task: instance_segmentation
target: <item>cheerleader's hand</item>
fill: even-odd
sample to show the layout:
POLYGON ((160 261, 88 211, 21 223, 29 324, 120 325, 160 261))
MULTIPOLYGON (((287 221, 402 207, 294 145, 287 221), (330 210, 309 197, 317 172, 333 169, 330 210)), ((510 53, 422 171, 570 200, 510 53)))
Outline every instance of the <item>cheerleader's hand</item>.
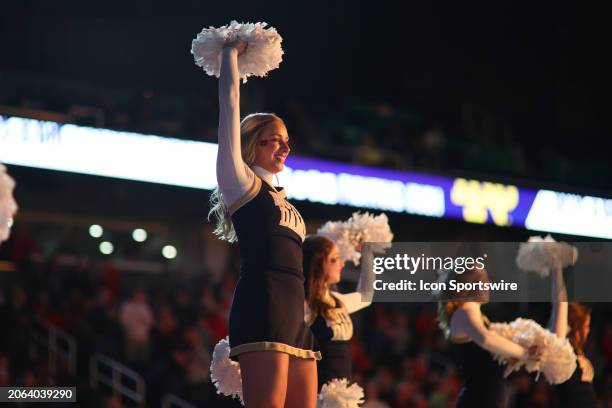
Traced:
POLYGON ((224 48, 231 47, 236 48, 238 52, 238 56, 239 56, 245 53, 248 47, 248 43, 245 41, 239 38, 236 39, 231 41, 228 41, 224 46, 224 48))
POLYGON ((534 345, 525 350, 525 351, 521 359, 515 358, 509 358, 507 362, 507 366, 504 372, 504 378, 508 377, 513 371, 518 371, 523 364, 527 361, 539 362, 542 357, 542 350, 538 346, 534 345))
POLYGON ((541 359, 543 354, 543 350, 536 345, 534 345, 528 348, 528 359, 534 361, 539 362, 541 359))

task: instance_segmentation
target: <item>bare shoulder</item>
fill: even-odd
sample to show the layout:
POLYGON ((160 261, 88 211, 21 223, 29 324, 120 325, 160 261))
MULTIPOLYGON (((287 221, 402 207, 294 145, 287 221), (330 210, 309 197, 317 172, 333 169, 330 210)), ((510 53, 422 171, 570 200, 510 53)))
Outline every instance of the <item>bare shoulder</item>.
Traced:
POLYGON ((453 314, 450 323, 451 337, 455 339, 471 339, 475 333, 474 327, 479 325, 476 323, 482 320, 482 316, 480 310, 477 308, 466 305, 458 308, 453 314))
POLYGON ((464 308, 457 308, 452 315, 450 323, 451 325, 451 330, 453 326, 454 325, 461 324, 467 322, 469 319, 469 310, 468 310, 464 308))

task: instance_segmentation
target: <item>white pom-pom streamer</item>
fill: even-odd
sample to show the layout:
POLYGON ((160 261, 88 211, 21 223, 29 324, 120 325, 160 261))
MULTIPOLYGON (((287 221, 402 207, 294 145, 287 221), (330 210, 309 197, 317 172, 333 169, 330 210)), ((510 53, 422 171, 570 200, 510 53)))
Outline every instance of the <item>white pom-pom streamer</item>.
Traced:
POLYGON ((13 195, 15 184, 14 180, 7 174, 6 167, 0 163, 0 243, 8 239, 10 234, 10 229, 13 223, 13 218, 17 211, 18 207, 13 195))
POLYGON ((538 236, 530 237, 527 242, 521 244, 516 259, 516 263, 520 270, 534 272, 543 277, 548 276, 551 271, 559 267, 564 267, 572 265, 576 262, 578 254, 577 248, 563 242, 556 242, 549 234, 543 239, 538 236))
POLYGON ((240 366, 238 362, 234 361, 229 358, 230 351, 229 338, 227 337, 218 342, 214 348, 212 361, 210 370, 211 374, 211 380, 217 389, 217 393, 239 399, 244 406, 242 390, 242 384, 240 366))
POLYGON ((228 25, 217 28, 213 27, 205 28, 200 32, 192 42, 191 52, 194 57, 196 65, 200 66, 208 75, 220 77, 221 53, 225 44, 238 39, 245 41, 247 45, 246 51, 238 57, 238 69, 240 77, 245 83, 249 76, 265 77, 268 72, 277 68, 282 60, 283 51, 281 46, 282 38, 273 27, 266 28, 267 23, 240 23, 233 21, 228 25))
POLYGON ((364 389, 354 382, 351 386, 346 378, 341 379, 331 379, 328 383, 323 385, 318 397, 317 408, 358 408, 364 401, 364 389))
MULTIPOLYGON (((530 319, 519 318, 510 323, 491 323, 489 329, 496 332, 506 338, 526 348, 536 346, 541 352, 541 356, 539 360, 528 359, 515 365, 512 371, 517 370, 524 365, 527 372, 535 372, 542 373, 546 379, 550 384, 559 384, 568 380, 573 373, 576 367, 576 355, 568 339, 561 338, 550 331, 541 327, 538 323, 530 319)), ((494 355, 494 358, 501 363, 507 363, 507 359, 498 355, 494 355)))
POLYGON ((329 221, 317 230, 317 234, 324 236, 335 242, 339 249, 341 259, 345 261, 352 261, 355 265, 359 265, 361 256, 360 249, 365 242, 376 244, 372 246, 373 252, 380 252, 389 247, 393 237, 386 214, 382 213, 377 216, 372 215, 367 212, 363 213, 356 212, 346 221, 329 221))

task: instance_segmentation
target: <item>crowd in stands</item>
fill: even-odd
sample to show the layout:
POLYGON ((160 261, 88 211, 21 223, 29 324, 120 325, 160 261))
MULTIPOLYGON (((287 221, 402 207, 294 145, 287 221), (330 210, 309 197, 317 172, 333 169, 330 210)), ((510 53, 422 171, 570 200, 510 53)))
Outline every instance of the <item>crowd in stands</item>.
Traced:
MULTIPOLYGON (((388 103, 346 99, 341 106, 329 106, 290 99, 274 105, 274 109, 288 124, 294 153, 307 156, 403 170, 416 170, 445 174, 473 174, 486 173, 489 177, 507 179, 526 178, 543 182, 566 185, 577 184, 584 188, 599 189, 609 187, 602 178, 593 176, 609 173, 611 169, 607 160, 598 160, 592 155, 585 159, 559 151, 558 146, 545 141, 551 139, 518 134, 507 121, 475 104, 467 102, 453 105, 450 113, 430 112, 419 106, 399 107, 388 103)), ((193 91, 190 95, 179 97, 151 90, 112 89, 74 81, 49 80, 16 73, 4 73, 6 80, 0 82, 0 115, 14 114, 50 118, 44 112, 54 112, 51 118, 84 125, 212 142, 216 141, 217 112, 216 95, 193 91)), ((245 88, 242 97, 242 106, 245 112, 270 110, 265 90, 255 84, 245 88)))
MULTIPOLYGON (((227 335, 227 316, 237 272, 233 265, 228 266, 228 272, 217 278, 201 271, 181 280, 166 274, 155 278, 131 277, 118 271, 111 260, 91 255, 91 261, 73 265, 63 265, 56 253, 40 257, 44 244, 27 235, 23 229, 0 249, 0 261, 16 266, 12 272, 0 271, 0 320, 3 326, 0 338, 0 386, 17 385, 76 385, 79 399, 94 407, 113 407, 130 406, 129 401, 101 387, 91 388, 89 360, 94 353, 100 353, 138 372, 146 383, 146 406, 159 406, 161 400, 168 392, 196 406, 239 407, 238 401, 216 395, 210 379, 209 365, 214 344, 227 335), (31 354, 32 334, 38 321, 57 327, 77 339, 77 373, 69 374, 61 370, 50 372, 47 359, 31 354)), ((355 335, 352 341, 354 379, 365 388, 366 408, 406 407, 423 408, 442 408, 454 406, 461 384, 448 343, 438 328, 435 304, 404 303, 400 304, 376 303, 355 316, 355 335)), ((586 352, 595 367, 595 386, 602 404, 612 403, 612 323, 609 304, 594 304, 590 339, 586 352)), ((557 404, 555 392, 545 381, 521 371, 510 378, 512 407, 551 407, 557 404)), ((547 317, 546 304, 520 310, 544 324, 547 317)), ((491 311, 491 316, 508 317, 509 304, 499 304, 491 311)))

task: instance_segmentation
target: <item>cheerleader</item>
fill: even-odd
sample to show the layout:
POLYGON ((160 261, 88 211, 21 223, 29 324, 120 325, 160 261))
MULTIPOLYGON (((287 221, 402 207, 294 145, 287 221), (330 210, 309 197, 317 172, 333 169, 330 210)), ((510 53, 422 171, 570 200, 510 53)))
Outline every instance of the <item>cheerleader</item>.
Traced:
MULTIPOLYGON (((467 407, 492 408, 505 407, 507 403, 507 394, 504 382, 504 367, 495 361, 492 354, 503 356, 511 360, 523 361, 535 357, 537 352, 535 348, 529 350, 488 329, 489 321, 481 312, 481 304, 487 303, 489 299, 489 291, 466 291, 460 292, 450 291, 447 298, 439 303, 439 324, 446 337, 450 340, 464 383, 457 402, 457 407, 467 407)), ((472 283, 480 281, 488 282, 488 275, 484 269, 472 269, 460 274, 450 273, 447 282, 453 279, 459 282, 472 283)))
POLYGON ((594 370, 592 364, 584 354, 584 349, 590 329, 590 314, 585 306, 579 303, 567 303, 567 295, 563 277, 562 268, 556 268, 552 274, 553 297, 556 301, 552 304, 551 330, 562 338, 568 338, 577 356, 576 368, 569 380, 555 386, 559 401, 561 407, 574 408, 597 408, 597 400, 593 385, 594 370))
POLYGON ((362 294, 359 290, 368 284, 363 277, 370 274, 363 274, 356 292, 342 294, 329 289, 340 281, 344 262, 341 258, 338 246, 331 240, 323 236, 316 235, 306 237, 303 246, 303 267, 305 276, 306 308, 305 318, 318 342, 322 356, 317 368, 319 389, 331 380, 345 378, 349 383, 352 379, 352 363, 350 341, 353 335, 353 326, 350 314, 371 305, 371 300, 363 300, 362 294))
POLYGON ((273 176, 282 170, 290 150, 287 130, 282 120, 274 114, 260 113, 248 115, 240 123, 240 114, 238 57, 246 51, 248 44, 240 39, 226 43, 222 51, 219 81, 219 104, 220 112, 218 136, 217 177, 218 185, 211 197, 211 213, 216 219, 216 235, 230 242, 240 241, 241 270, 233 298, 229 320, 230 359, 239 360, 242 380, 242 395, 246 407, 315 407, 317 391, 316 359, 320 359, 320 353, 314 349, 314 339, 304 320, 304 292, 302 266, 302 244, 305 234, 305 225, 300 213, 286 200, 284 189, 273 186, 273 176))

